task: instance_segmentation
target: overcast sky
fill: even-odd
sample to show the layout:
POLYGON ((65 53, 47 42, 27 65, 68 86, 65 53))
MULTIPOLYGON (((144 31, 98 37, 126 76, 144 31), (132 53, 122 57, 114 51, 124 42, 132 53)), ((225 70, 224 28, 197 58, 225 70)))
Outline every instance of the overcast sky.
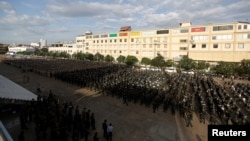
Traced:
POLYGON ((8 0, 2 1, 0 0, 0 43, 24 43, 29 44, 32 42, 38 42, 42 38, 47 40, 48 44, 54 43, 58 41, 70 41, 75 40, 76 36, 84 34, 87 31, 91 31, 95 34, 104 33, 118 32, 120 27, 130 25, 133 30, 143 30, 160 28, 177 27, 181 21, 182 22, 191 21, 193 25, 200 25, 210 23, 219 23, 241 21, 245 21, 250 20, 250 0, 8 0))

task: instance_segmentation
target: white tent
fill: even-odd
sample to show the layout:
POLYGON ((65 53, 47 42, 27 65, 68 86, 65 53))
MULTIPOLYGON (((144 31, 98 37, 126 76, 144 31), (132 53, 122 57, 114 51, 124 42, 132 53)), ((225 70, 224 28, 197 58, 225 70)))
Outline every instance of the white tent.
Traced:
POLYGON ((24 88, 17 84, 5 77, 1 75, 0 76, 0 98, 14 99, 19 100, 37 100, 37 95, 24 88))

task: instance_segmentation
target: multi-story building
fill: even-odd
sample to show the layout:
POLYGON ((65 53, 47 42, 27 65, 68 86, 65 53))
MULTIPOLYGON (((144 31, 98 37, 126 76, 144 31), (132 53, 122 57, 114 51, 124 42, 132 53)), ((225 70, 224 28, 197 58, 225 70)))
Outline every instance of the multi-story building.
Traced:
POLYGON ((62 41, 64 42, 59 42, 52 44, 49 48, 48 46, 48 51, 51 52, 65 52, 71 55, 75 54, 73 53, 83 52, 82 48, 77 47, 75 41, 62 41))
POLYGON ((216 62, 220 61, 233 62, 239 62, 244 59, 250 59, 250 22, 237 22, 218 24, 209 24, 194 26, 189 22, 185 23, 180 23, 180 27, 153 30, 131 31, 131 26, 121 27, 120 32, 114 33, 93 34, 87 31, 84 35, 76 36, 76 43, 77 47, 82 48, 82 52, 94 54, 98 52, 103 55, 110 55, 116 58, 121 55, 125 56, 130 55, 136 56, 140 61, 143 57, 154 58, 157 54, 161 54, 166 60, 171 59, 178 61, 183 56, 188 55, 188 57, 194 60, 203 60, 209 62, 216 62))
POLYGON ((39 41, 40 45, 40 47, 46 47, 47 45, 47 40, 43 39, 40 39, 40 43, 39 41))
POLYGON ((16 54, 16 53, 25 51, 28 52, 34 52, 35 50, 35 48, 29 45, 20 44, 18 45, 14 44, 10 44, 8 47, 8 53, 12 53, 16 54))
POLYGON ((8 48, 9 44, 6 44, 0 43, 0 54, 6 54, 4 53, 8 52, 8 48))

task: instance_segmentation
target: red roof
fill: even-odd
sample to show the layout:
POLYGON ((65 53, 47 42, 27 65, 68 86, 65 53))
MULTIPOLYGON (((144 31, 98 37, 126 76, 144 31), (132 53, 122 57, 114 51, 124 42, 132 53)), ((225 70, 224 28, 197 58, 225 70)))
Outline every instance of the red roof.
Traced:
POLYGON ((120 31, 131 31, 131 26, 124 26, 120 28, 120 31))

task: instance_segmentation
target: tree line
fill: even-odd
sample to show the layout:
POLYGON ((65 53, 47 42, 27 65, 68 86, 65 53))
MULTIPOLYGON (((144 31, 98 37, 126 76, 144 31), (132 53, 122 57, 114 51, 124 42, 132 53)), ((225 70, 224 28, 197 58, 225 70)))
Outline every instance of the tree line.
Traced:
POLYGON ((161 54, 157 54, 156 58, 151 59, 146 57, 143 57, 139 62, 139 59, 135 56, 130 55, 126 56, 120 55, 119 57, 115 58, 113 56, 109 55, 103 56, 105 55, 100 54, 99 52, 95 54, 78 52, 71 55, 66 52, 49 52, 47 48, 40 48, 42 49, 37 49, 33 52, 35 53, 25 51, 23 52, 19 52, 19 54, 30 55, 32 54, 40 56, 46 56, 54 58, 59 58, 76 59, 83 60, 96 61, 107 62, 111 63, 112 62, 121 63, 125 64, 129 66, 136 66, 143 65, 151 67, 155 67, 160 69, 163 70, 169 67, 171 67, 176 68, 177 72, 181 73, 182 71, 205 72, 224 75, 236 75, 250 78, 250 59, 244 59, 240 61, 242 62, 228 62, 220 61, 218 62, 214 65, 212 65, 206 61, 202 60, 194 60, 190 58, 187 56, 183 56, 179 61, 175 61, 172 59, 168 59, 166 60, 161 54))

